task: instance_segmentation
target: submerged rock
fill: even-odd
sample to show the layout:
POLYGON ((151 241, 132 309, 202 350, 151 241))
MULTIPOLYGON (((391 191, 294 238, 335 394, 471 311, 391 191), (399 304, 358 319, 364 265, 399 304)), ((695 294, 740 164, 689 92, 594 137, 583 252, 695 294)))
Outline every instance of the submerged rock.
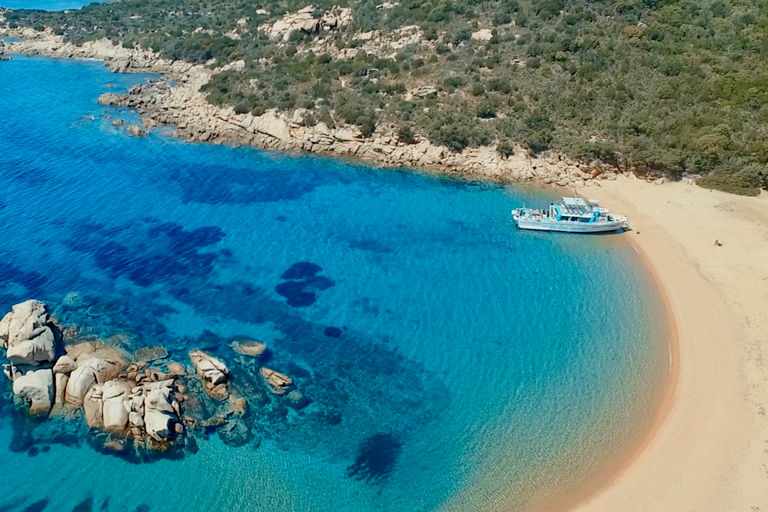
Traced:
POLYGON ((155 346, 151 347, 144 347, 137 350, 134 354, 137 361, 146 362, 151 362, 157 360, 164 359, 168 357, 168 351, 162 346, 155 346))
POLYGON ((265 367, 261 367, 260 373, 265 382, 273 393, 277 395, 283 395, 292 384, 292 379, 285 375, 265 367))
POLYGON ((303 408, 307 405, 308 401, 301 392, 297 390, 292 390, 286 397, 286 401, 289 406, 293 408, 298 410, 303 408))
POLYGON ((128 132, 132 135, 139 137, 145 136, 149 133, 140 127, 141 126, 135 125, 128 125, 127 128, 128 132))
POLYGON ((253 340, 246 340, 242 341, 236 341, 231 344, 232 348, 236 353, 247 356, 258 357, 264 353, 266 349, 266 344, 262 342, 253 340))

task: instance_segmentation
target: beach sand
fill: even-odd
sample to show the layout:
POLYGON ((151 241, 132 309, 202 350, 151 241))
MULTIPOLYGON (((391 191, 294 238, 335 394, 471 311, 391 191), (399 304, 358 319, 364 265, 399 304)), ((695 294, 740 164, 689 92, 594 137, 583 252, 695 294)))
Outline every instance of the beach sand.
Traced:
POLYGON ((651 184, 641 180, 622 177, 615 182, 603 182, 601 187, 578 190, 580 194, 597 199, 612 211, 628 215, 636 231, 626 234, 650 264, 674 317, 679 352, 667 396, 648 434, 622 459, 610 466, 596 482, 561 506, 580 512, 629 511, 768 511, 768 332, 768 193, 752 199, 708 190, 686 183, 651 184))

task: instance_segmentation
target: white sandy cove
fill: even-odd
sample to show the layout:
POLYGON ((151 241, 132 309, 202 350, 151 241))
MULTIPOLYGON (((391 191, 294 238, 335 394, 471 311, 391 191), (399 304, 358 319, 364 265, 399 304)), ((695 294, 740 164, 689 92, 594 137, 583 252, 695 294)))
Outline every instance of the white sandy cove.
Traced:
POLYGON ((625 234, 644 252, 663 287, 676 322, 679 341, 678 375, 654 430, 629 459, 620 464, 618 471, 580 497, 576 507, 565 507, 582 512, 674 511, 679 512, 740 511, 768 511, 768 367, 768 193, 759 197, 750 198, 709 191, 690 184, 674 183, 658 186, 640 180, 624 178, 582 192, 596 198, 613 211, 627 215, 638 232, 625 234), (717 248, 713 241, 720 240, 723 245, 717 248))

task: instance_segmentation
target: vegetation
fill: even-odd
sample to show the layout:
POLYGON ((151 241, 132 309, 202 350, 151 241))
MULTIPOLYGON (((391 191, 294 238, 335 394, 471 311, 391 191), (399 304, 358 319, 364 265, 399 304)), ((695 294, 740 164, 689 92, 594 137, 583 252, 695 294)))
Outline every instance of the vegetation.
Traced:
MULTIPOLYGON (((505 157, 513 153, 513 143, 522 144, 535 153, 553 149, 581 159, 605 161, 620 167, 678 177, 684 173, 702 174, 702 185, 738 193, 754 193, 768 184, 768 5, 762 0, 404 0, 393 7, 382 8, 380 0, 348 0, 355 19, 347 29, 318 34, 295 31, 287 42, 269 40, 258 26, 306 6, 306 0, 266 0, 259 4, 243 0, 123 0, 114 4, 92 5, 76 12, 14 11, 5 15, 12 26, 48 27, 76 43, 104 37, 153 49, 171 58, 214 65, 245 60, 243 70, 218 73, 205 88, 211 103, 232 105, 238 111, 259 114, 270 108, 285 110, 306 109, 305 123, 344 122, 358 125, 366 136, 372 134, 376 125, 385 126, 409 144, 424 136, 457 152, 469 146, 495 144, 505 157), (423 37, 391 54, 375 50, 375 42, 399 37, 398 28, 417 24, 423 37), (490 40, 472 39, 479 29, 492 29, 490 40), (369 41, 354 37, 371 29, 382 33, 369 41), (424 86, 435 86, 435 93, 418 94, 424 86), (257 8, 265 8, 270 14, 256 15, 257 8)), ((337 2, 322 0, 314 3, 318 16, 337 2)))

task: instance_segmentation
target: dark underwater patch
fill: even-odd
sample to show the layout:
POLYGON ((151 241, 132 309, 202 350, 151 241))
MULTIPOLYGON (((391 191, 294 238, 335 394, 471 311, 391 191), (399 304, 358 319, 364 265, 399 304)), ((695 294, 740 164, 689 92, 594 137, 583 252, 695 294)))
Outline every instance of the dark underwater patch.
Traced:
POLYGON ((44 511, 47 507, 49 503, 49 499, 45 498, 36 502, 35 502, 28 506, 23 509, 23 512, 40 512, 44 511))
POLYGON ((302 261, 294 264, 281 275, 281 279, 288 280, 299 280, 314 276, 322 271, 322 267, 314 263, 302 261))
POLYGON ((75 506, 72 510, 72 512, 92 512, 93 506, 93 497, 89 496, 81 502, 75 506))
POLYGON ((325 290, 335 285, 334 281, 323 276, 316 275, 323 270, 319 265, 309 262, 297 262, 288 269, 282 274, 281 278, 288 281, 275 287, 276 292, 287 299, 287 304, 292 307, 307 307, 315 303, 317 299, 317 292, 325 290))
POLYGON ((337 327, 329 326, 324 329, 324 335, 328 337, 334 338, 338 338, 340 337, 342 333, 342 329, 341 329, 337 327))
POLYGON ((311 178, 318 178, 304 168, 285 167, 280 173, 262 173, 250 168, 241 168, 217 165, 201 165, 197 162, 194 167, 170 172, 168 176, 181 190, 182 200, 186 203, 193 202, 207 204, 247 204, 285 201, 298 199, 311 192, 322 183, 311 178))
POLYGON ((216 226, 207 226, 188 231, 180 225, 172 222, 160 222, 154 219, 145 219, 117 228, 84 223, 80 226, 74 242, 69 243, 70 248, 81 253, 91 254, 98 267, 107 272, 111 278, 125 277, 141 287, 148 287, 158 283, 181 283, 191 279, 207 279, 219 254, 212 252, 202 252, 202 250, 218 243, 226 236, 223 230, 216 226))
POLYGON ((401 454, 403 443, 390 433, 379 433, 365 439, 361 444, 354 462, 347 469, 347 476, 360 480, 377 483, 385 479, 393 470, 401 454))
POLYGON ((36 272, 26 272, 17 266, 6 262, 0 262, 0 287, 7 288, 15 284, 20 285, 27 289, 27 296, 35 296, 41 293, 47 280, 44 276, 36 272))

